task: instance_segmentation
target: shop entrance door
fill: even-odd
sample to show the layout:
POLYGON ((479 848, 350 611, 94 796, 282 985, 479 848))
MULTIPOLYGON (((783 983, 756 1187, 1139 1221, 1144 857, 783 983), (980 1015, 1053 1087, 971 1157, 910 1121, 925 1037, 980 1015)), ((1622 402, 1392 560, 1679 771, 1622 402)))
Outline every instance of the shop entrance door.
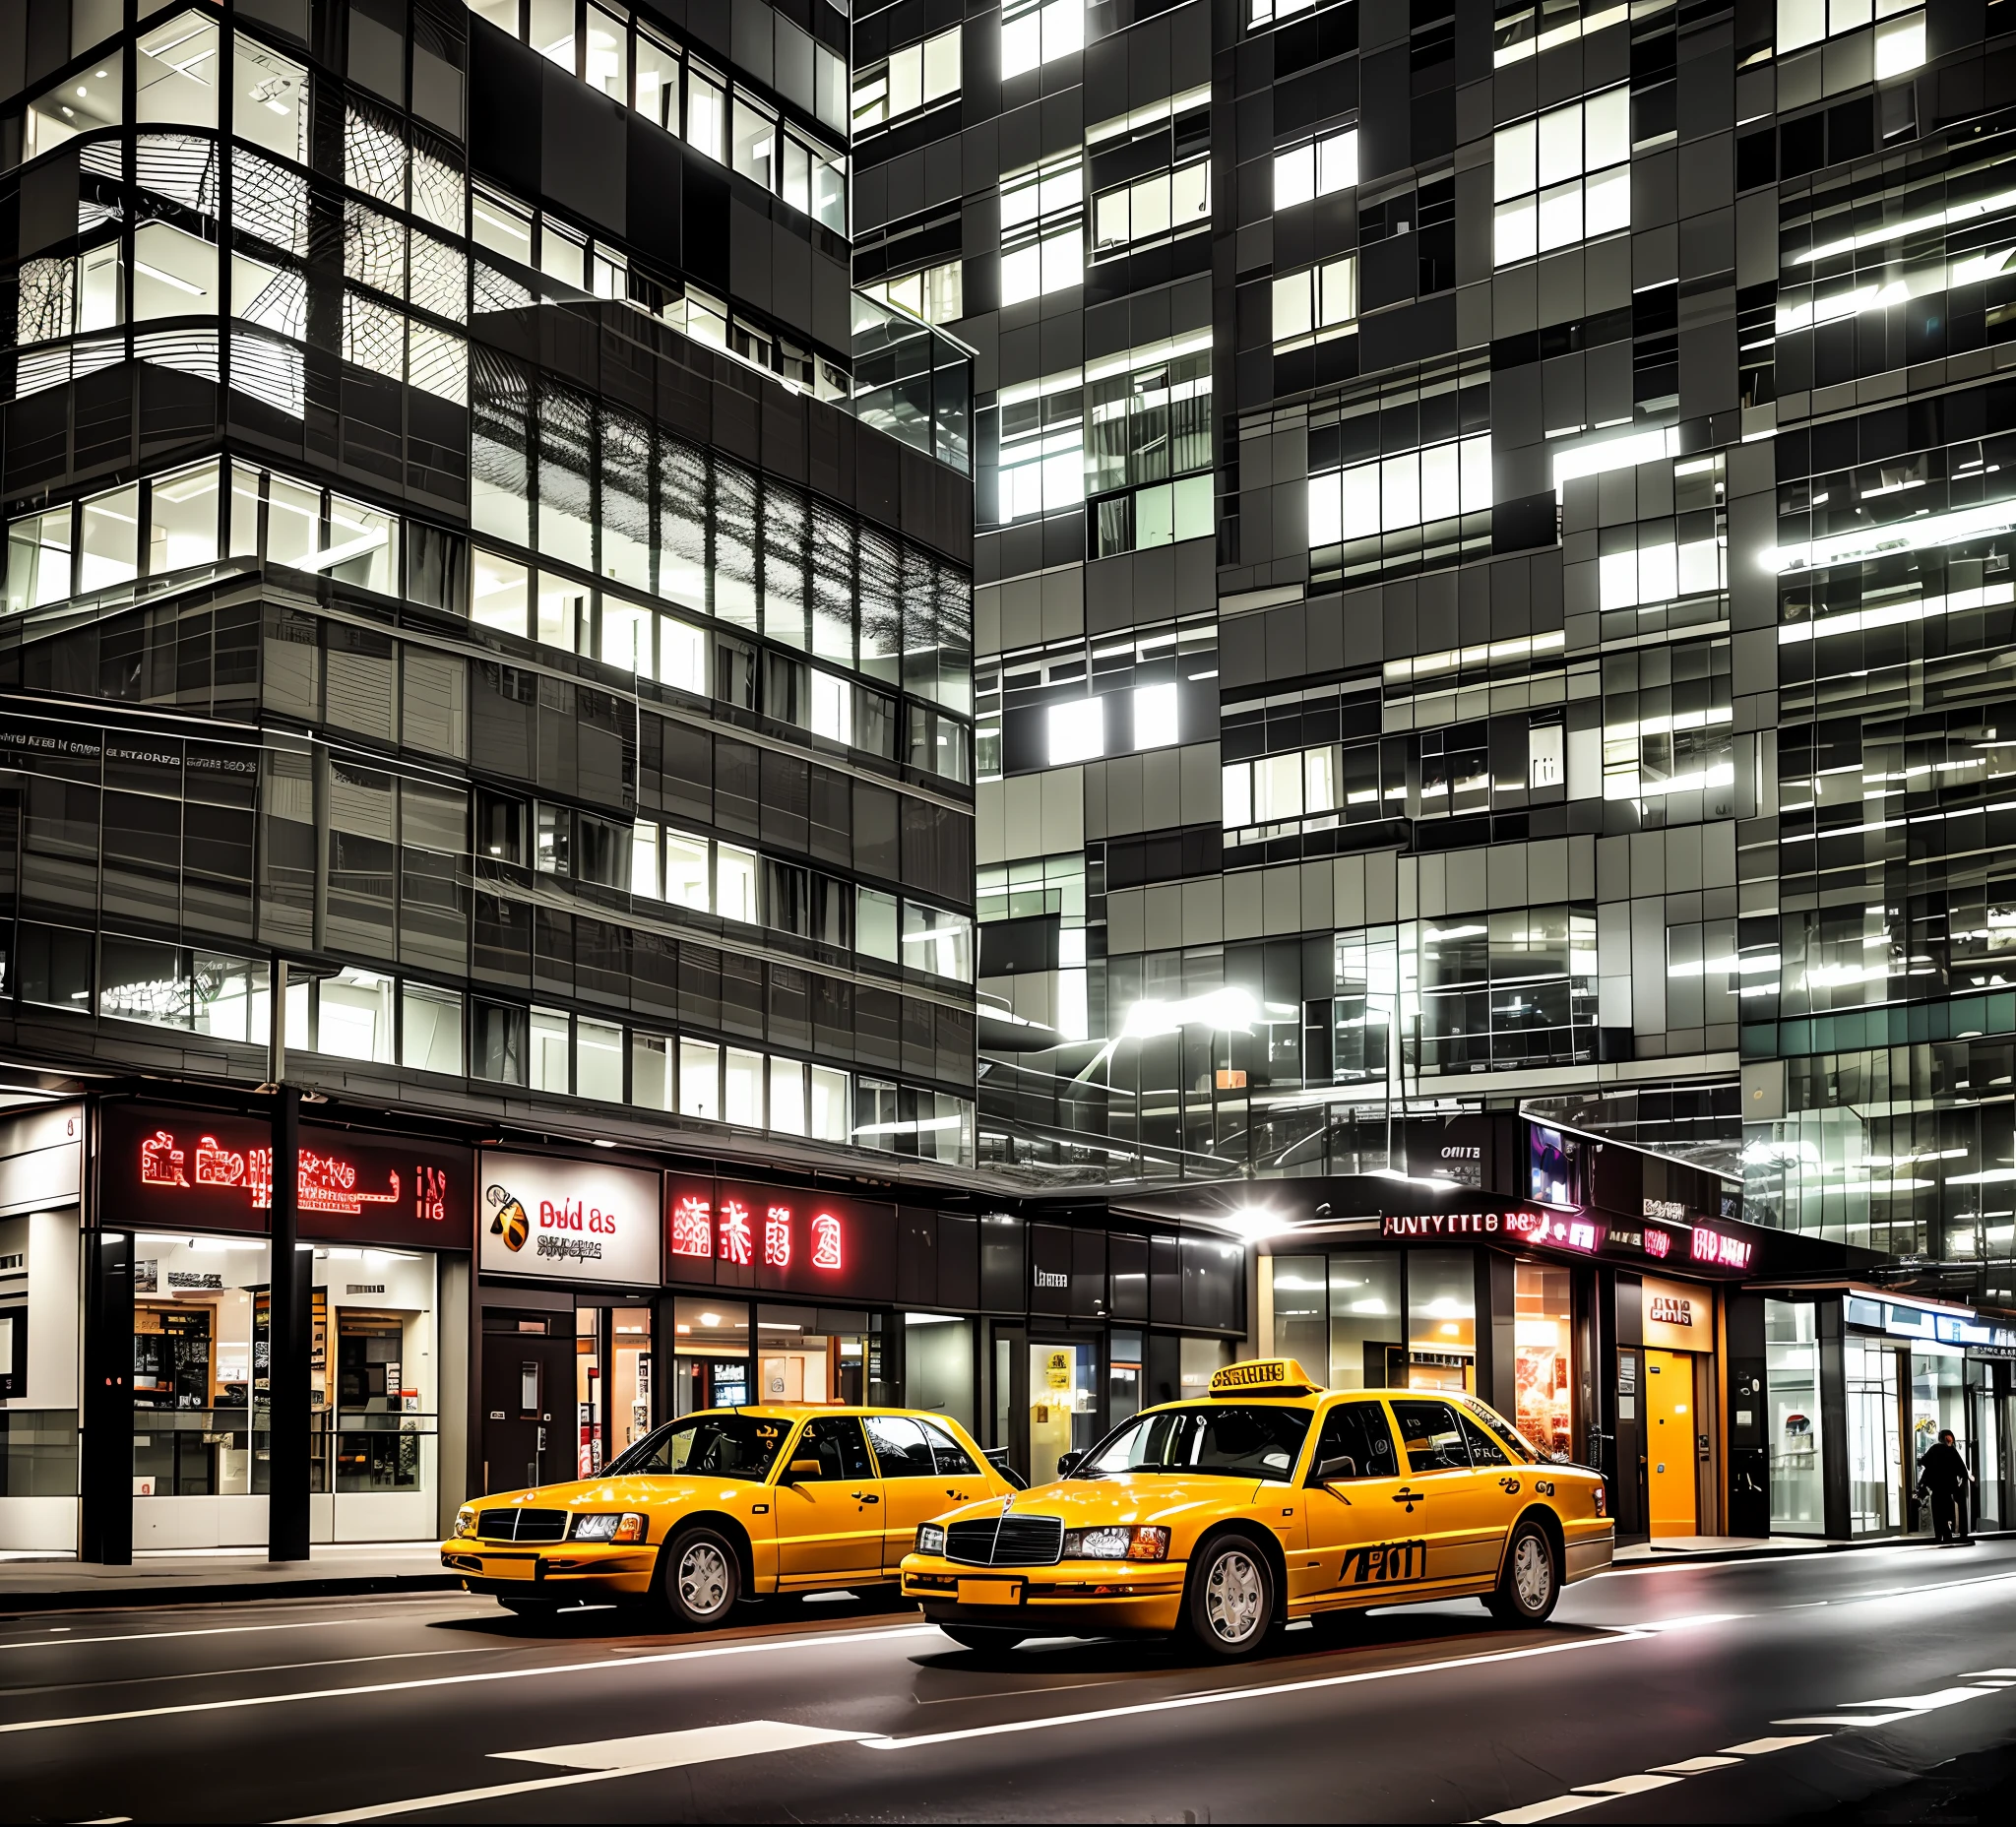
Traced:
POLYGON ((1032 1486, 1051 1482, 1058 1475, 1058 1461, 1063 1454, 1092 1447, 1098 1436, 1098 1350, 1086 1341, 1033 1341, 1028 1345, 1029 1474, 1032 1486))
POLYGON ((1691 1357, 1685 1354, 1647 1349, 1644 1354, 1646 1376, 1647 1460, 1649 1480, 1651 1537, 1684 1537, 1697 1535, 1697 1451, 1693 1408, 1694 1383, 1691 1357))
POLYGON ((575 1478, 578 1459, 575 1338, 529 1332, 484 1334, 482 1366, 483 1459, 482 1490, 488 1494, 575 1478))

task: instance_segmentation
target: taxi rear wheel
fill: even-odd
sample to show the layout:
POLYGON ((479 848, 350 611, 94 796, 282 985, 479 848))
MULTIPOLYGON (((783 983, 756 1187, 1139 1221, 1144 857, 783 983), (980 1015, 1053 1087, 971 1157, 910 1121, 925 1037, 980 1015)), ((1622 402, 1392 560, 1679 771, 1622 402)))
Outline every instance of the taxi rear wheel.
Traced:
POLYGON ((717 1626, 726 1620, 741 1591, 740 1562, 733 1545, 721 1534, 704 1526, 683 1530, 662 1550, 655 1575, 657 1602, 675 1623, 695 1630, 717 1626))
POLYGON ((1502 1622, 1528 1626, 1542 1624, 1551 1615, 1560 1595, 1559 1563, 1551 1539, 1538 1522, 1528 1519, 1515 1526, 1497 1588, 1485 1600, 1486 1608, 1502 1622))
POLYGON ((1241 1534, 1231 1534, 1213 1540, 1192 1564, 1183 1613, 1187 1635, 1202 1652, 1217 1660, 1238 1660, 1258 1652, 1275 1624, 1275 1583, 1270 1562, 1260 1544, 1241 1534))

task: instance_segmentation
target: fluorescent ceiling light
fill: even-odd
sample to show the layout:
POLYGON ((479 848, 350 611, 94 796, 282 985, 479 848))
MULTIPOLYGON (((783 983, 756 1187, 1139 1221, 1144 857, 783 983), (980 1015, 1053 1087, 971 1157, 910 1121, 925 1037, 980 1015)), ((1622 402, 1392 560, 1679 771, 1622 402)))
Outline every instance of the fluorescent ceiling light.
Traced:
POLYGON ((1800 544, 1769 547, 1759 556, 1762 569, 1778 574, 1857 563, 1890 554, 1969 542, 2016 531, 2016 498, 1879 526, 1855 529, 1800 544))
POLYGON ((135 271, 191 296, 203 297, 208 295, 207 288, 136 258, 135 271))

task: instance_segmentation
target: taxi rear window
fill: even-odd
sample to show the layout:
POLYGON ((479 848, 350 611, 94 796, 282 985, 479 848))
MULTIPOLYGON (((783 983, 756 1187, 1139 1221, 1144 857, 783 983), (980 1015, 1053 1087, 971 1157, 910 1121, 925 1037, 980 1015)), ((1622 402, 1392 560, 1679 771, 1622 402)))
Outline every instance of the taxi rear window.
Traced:
POLYGON ((1291 1479, 1312 1417, 1309 1410, 1217 1402, 1208 1405, 1150 1413, 1126 1422, 1088 1454, 1071 1475, 1075 1478, 1095 1478, 1124 1473, 1227 1476, 1287 1482, 1291 1479))

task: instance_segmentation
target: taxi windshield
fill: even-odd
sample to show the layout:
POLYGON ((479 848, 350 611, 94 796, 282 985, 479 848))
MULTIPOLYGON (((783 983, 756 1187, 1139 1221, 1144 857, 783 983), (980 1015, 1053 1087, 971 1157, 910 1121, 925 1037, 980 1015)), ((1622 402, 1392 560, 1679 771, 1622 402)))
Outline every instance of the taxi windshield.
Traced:
POLYGON ((1309 1410, 1216 1402, 1142 1415, 1123 1424, 1086 1455, 1070 1475, 1076 1480, 1126 1473, 1224 1476, 1289 1481, 1311 1418, 1309 1410))
POLYGON ((765 1480, 791 1428, 789 1421, 738 1413, 688 1417, 660 1427, 620 1455, 607 1469, 607 1475, 660 1474, 719 1477, 757 1482, 765 1480))

